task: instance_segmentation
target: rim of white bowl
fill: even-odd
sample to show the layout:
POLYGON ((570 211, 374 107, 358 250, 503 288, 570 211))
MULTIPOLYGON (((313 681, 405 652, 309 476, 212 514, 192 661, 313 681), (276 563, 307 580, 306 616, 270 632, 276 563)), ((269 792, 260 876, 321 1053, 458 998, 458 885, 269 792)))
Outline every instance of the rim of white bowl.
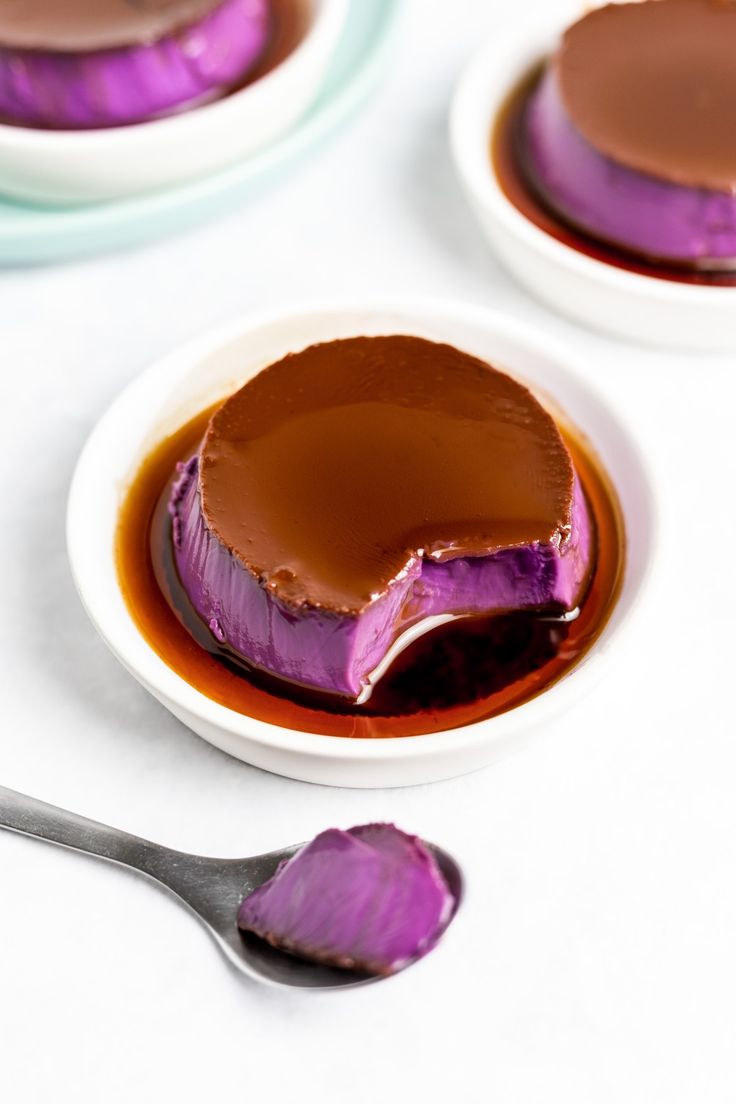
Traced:
MULTIPOLYGON (((647 587, 657 552, 659 525, 653 474, 638 445, 617 413, 574 365, 576 361, 567 348, 528 323, 481 306, 428 298, 404 298, 391 301, 362 302, 339 300, 294 304, 287 310, 267 311, 239 318, 177 348, 146 369, 124 389, 98 421, 81 452, 71 483, 67 511, 67 547, 72 573, 82 604, 97 630, 124 667, 164 704, 171 702, 211 727, 252 744, 317 759, 376 762, 433 758, 485 743, 497 745, 557 714, 580 698, 597 681, 599 665, 607 658, 608 644, 632 623, 647 587), (121 592, 114 557, 114 532, 94 535, 89 504, 95 501, 95 484, 112 482, 119 501, 140 459, 140 437, 131 448, 127 473, 105 471, 106 441, 116 426, 140 424, 139 410, 149 408, 148 393, 168 386, 245 334, 283 323, 292 331, 295 319, 346 313, 358 317, 398 315, 408 325, 411 318, 432 320, 437 324, 478 326, 544 360, 609 422, 634 464, 648 520, 648 531, 639 549, 638 578, 631 579, 630 537, 622 587, 603 632, 582 660, 557 682, 532 699, 504 713, 468 725, 414 737, 352 738, 292 730, 236 712, 214 701, 188 683, 160 658, 135 624, 121 592), (104 579, 97 570, 100 556, 105 566, 104 579)), ((565 409, 565 395, 559 395, 560 408, 565 409)))
POLYGON ((534 65, 547 57, 570 21, 557 12, 553 15, 524 24, 517 22, 496 34, 473 55, 461 74, 451 104, 449 126, 451 147, 457 170, 469 194, 481 210, 486 211, 510 234, 541 255, 581 277, 641 296, 677 302, 735 306, 736 288, 686 284, 625 270, 584 254, 554 238, 527 218, 508 198, 500 185, 490 153, 493 128, 508 98, 534 65))
POLYGON ((77 150, 81 156, 94 146, 102 150, 108 145, 119 147, 123 144, 158 143, 189 129, 193 118, 205 122, 219 116, 225 119, 228 114, 236 114, 245 98, 251 99, 256 95, 268 94, 315 51, 321 49, 323 38, 334 38, 344 22, 351 0, 313 0, 314 10, 303 38, 283 60, 257 80, 224 97, 175 114, 128 125, 77 130, 73 129, 52 130, 0 123, 0 148, 24 150, 45 146, 55 148, 62 147, 71 155, 77 150))

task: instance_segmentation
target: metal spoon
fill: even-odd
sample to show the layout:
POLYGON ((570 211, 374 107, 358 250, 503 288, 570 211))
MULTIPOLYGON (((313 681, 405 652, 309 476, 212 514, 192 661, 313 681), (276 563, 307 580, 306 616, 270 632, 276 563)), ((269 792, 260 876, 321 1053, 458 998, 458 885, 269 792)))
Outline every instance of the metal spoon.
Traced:
MULTIPOLYGON (((229 961, 239 970, 250 977, 276 985, 316 989, 336 989, 366 984, 379 979, 373 977, 309 963, 276 950, 257 937, 241 933, 236 924, 238 907, 243 897, 272 876, 281 862, 294 854, 302 844, 254 857, 239 859, 220 859, 197 856, 169 849, 0 786, 0 827, 47 841, 133 869, 163 886, 199 917, 229 961)), ((457 864, 446 852, 429 844, 432 850, 458 906, 463 889, 462 874, 457 864)))

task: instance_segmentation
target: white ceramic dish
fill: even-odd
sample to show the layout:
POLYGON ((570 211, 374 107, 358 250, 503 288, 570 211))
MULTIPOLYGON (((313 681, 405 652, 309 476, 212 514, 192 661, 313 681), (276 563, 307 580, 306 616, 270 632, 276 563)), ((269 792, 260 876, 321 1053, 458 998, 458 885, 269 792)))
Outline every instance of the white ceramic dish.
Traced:
POLYGON ((736 348, 736 288, 683 284, 629 272, 589 257, 554 239, 526 218, 505 196, 490 159, 490 141, 494 124, 510 93, 538 62, 552 51, 566 25, 582 13, 581 4, 567 4, 536 15, 535 20, 499 33, 471 60, 457 87, 451 111, 450 138, 454 160, 468 198, 494 250, 517 279, 551 306, 583 323, 640 342, 716 351, 736 348))
POLYGON ((227 753, 273 772, 312 782, 357 787, 385 787, 430 782, 474 770, 494 760, 510 741, 531 733, 555 715, 568 709, 588 690, 608 664, 613 645, 630 620, 654 553, 655 513, 649 481, 638 450, 625 429, 601 399, 568 366, 569 356, 523 324, 480 308, 421 301, 395 304, 343 305, 302 309, 285 316, 258 316, 209 335, 164 358, 133 382, 100 420, 81 455, 71 487, 68 509, 68 548, 74 578, 89 616, 116 656, 137 679, 187 726, 227 753), (267 364, 313 342, 350 336, 402 332, 450 342, 514 373, 559 403, 573 423, 584 427, 618 489, 628 529, 628 555, 623 590, 605 631, 583 661, 566 677, 537 698, 501 716, 447 732, 403 739, 356 740, 294 731, 252 719, 217 704, 184 681, 160 659, 143 638, 126 608, 117 577, 112 547, 119 508, 126 485, 153 446, 204 407, 231 392, 267 364))
POLYGON ((301 43, 283 62, 259 80, 224 99, 173 116, 131 126, 85 131, 49 131, 0 124, 0 192, 28 201, 56 204, 75 204, 105 201, 172 186, 216 170, 242 159, 280 136, 308 109, 322 82, 346 18, 349 0, 311 0, 313 7, 310 27, 301 43))

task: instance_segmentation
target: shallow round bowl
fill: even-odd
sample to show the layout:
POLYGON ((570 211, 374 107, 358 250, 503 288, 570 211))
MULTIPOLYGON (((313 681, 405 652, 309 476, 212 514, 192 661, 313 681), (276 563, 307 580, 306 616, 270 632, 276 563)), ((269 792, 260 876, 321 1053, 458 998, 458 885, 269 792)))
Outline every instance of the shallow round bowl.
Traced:
POLYGON ((79 204, 105 201, 172 186, 232 164, 269 144, 286 131, 308 109, 322 82, 347 15, 349 0, 311 0, 313 12, 306 34, 294 51, 271 71, 253 83, 217 101, 164 118, 127 126, 79 131, 55 131, 0 124, 0 192, 25 200, 50 204, 79 204))
POLYGON ((654 552, 655 514, 650 484, 640 452, 617 417, 570 366, 570 355, 524 324, 478 307, 422 302, 315 307, 247 319, 187 345, 148 369, 122 393, 95 428, 80 458, 70 492, 67 529, 69 554, 75 582, 91 620, 122 664, 184 724, 227 753, 267 770, 310 782, 357 787, 382 787, 424 783, 463 774, 491 762, 513 741, 539 730, 554 716, 567 710, 592 687, 611 661, 613 647, 631 623, 654 552), (153 446, 200 411, 229 394, 266 365, 312 343, 351 336, 406 333, 453 344, 516 375, 558 406, 573 424, 583 428, 617 488, 627 527, 627 560, 622 591, 608 623, 595 645, 568 675, 534 699, 500 716, 449 731, 416 737, 361 740, 294 731, 247 717, 216 703, 181 678, 152 650, 132 619, 121 592, 114 557, 115 532, 121 503, 132 477, 153 446))
POLYGON ((452 103, 450 137, 454 161, 468 199, 494 251, 523 285, 554 308, 584 324, 639 342, 713 351, 736 349, 736 287, 693 285, 634 273, 588 256, 559 241, 531 222, 505 195, 491 160, 491 136, 498 118, 511 93, 540 61, 551 54, 565 27, 581 14, 579 4, 567 4, 536 16, 524 26, 515 25, 498 34, 475 55, 462 75, 452 103))

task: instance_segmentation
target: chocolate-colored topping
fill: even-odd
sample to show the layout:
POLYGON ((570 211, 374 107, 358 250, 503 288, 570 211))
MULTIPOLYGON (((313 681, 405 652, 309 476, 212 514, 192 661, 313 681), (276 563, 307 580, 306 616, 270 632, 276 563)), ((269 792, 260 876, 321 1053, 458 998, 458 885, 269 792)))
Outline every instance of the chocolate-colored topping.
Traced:
POLYGON ((382 592, 416 554, 438 558, 488 554, 503 547, 565 541, 570 529, 573 486, 573 465, 554 421, 525 387, 487 364, 452 347, 408 336, 357 337, 313 346, 268 367, 228 400, 212 418, 202 449, 200 484, 205 521, 221 542, 284 603, 306 604, 357 613, 382 592))
POLYGON ((628 4, 610 4, 587 15, 567 31, 555 61, 566 110, 577 128, 597 150, 629 168, 683 185, 730 192, 736 185, 736 0, 646 0, 628 4))
POLYGON ((10 48, 76 52, 137 44, 156 40, 202 18, 219 5, 222 0, 0 0, 0 44, 10 48))

